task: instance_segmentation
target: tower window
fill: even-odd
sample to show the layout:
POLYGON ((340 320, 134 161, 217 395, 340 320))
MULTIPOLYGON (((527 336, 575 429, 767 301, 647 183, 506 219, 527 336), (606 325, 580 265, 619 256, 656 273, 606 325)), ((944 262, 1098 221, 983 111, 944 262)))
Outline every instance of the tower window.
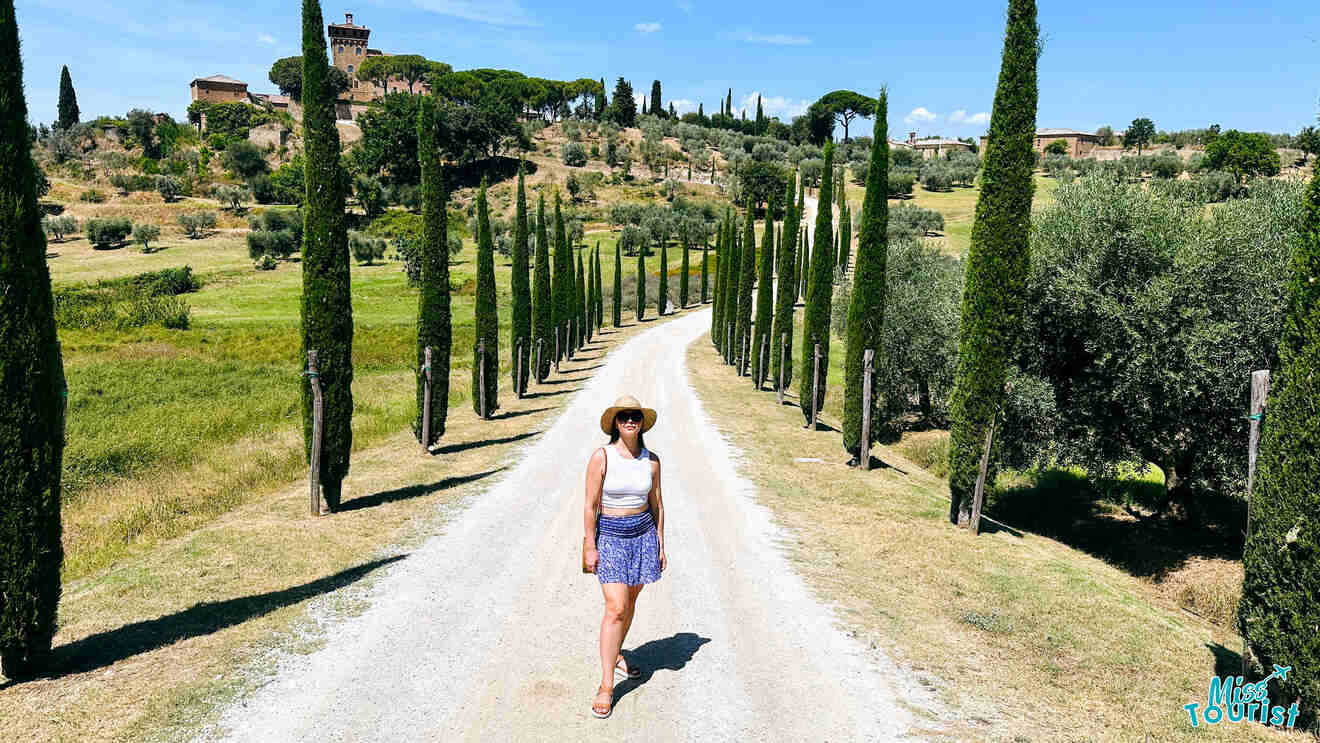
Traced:
POLYGON ((343 54, 344 52, 344 48, 341 44, 338 48, 338 52, 339 54, 343 54))
POLYGON ((348 75, 352 75, 354 70, 354 66, 352 65, 348 65, 347 70, 348 75))
POLYGON ((355 48, 355 54, 359 56, 361 56, 361 49, 362 48, 359 47, 355 48))

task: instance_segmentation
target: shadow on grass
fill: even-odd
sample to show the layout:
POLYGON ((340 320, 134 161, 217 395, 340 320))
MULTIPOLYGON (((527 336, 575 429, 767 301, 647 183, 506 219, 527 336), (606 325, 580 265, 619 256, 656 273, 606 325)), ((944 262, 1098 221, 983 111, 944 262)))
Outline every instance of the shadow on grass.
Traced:
POLYGON ((430 451, 434 454, 450 454, 484 446, 511 443, 541 434, 537 430, 506 437, 464 442, 457 442, 434 448, 430 451))
POLYGON ((1133 479, 1091 481, 1072 471, 1051 470, 1035 473, 1033 484, 988 491, 986 512, 998 520, 1057 540, 1108 562, 1134 576, 1159 580, 1184 566, 1189 558, 1197 557, 1239 560, 1242 553, 1241 529, 1246 517, 1242 505, 1227 498, 1204 496, 1206 520, 1203 525, 1183 525, 1161 519, 1135 519, 1123 511, 1124 506, 1154 507, 1165 494, 1162 483, 1133 479))
POLYGON ((551 409, 547 407, 542 408, 537 408, 520 411, 509 411, 496 415, 492 416, 491 420, 501 420, 514 418, 532 414, 551 409))
POLYGON ((631 652, 624 653, 625 661, 629 667, 642 671, 638 679, 629 679, 616 683, 614 699, 616 703, 629 693, 648 682, 656 670, 680 671, 695 655, 699 648, 712 640, 690 632, 681 632, 664 639, 648 641, 631 652))
MULTIPOLYGON (((546 397, 570 393, 580 390, 580 387, 575 387, 571 388, 567 388, 551 391, 528 393, 524 398, 537 398, 546 397)), ((541 384, 549 384, 548 382, 541 384)))
POLYGON ((128 658, 188 639, 211 634, 316 596, 332 592, 358 581, 379 568, 404 559, 405 554, 366 563, 313 581, 281 590, 231 599, 198 603, 187 609, 154 619, 132 623, 113 630, 98 633, 55 649, 55 671, 50 678, 96 670, 128 658))
MULTIPOLYGON (((544 385, 560 385, 575 382, 583 381, 588 377, 563 377, 553 380, 548 380, 540 384, 544 385)), ((573 370, 577 372, 581 370, 573 370)))
POLYGON ((1220 677, 1241 675, 1242 671, 1242 656, 1240 652, 1232 650, 1219 643, 1205 643, 1205 646, 1215 658, 1215 675, 1220 677))
POLYGON ((338 512, 347 512, 360 510, 398 501, 421 497, 487 477, 505 469, 505 466, 484 472, 445 478, 434 483, 413 485, 355 498, 340 505, 338 512))

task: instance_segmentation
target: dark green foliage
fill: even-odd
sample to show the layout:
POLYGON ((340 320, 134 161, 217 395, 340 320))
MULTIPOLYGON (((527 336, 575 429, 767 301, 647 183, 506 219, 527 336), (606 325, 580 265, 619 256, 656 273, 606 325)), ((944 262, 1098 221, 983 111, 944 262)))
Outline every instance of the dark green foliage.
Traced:
POLYGON ((669 300, 668 293, 667 245, 667 241, 662 240, 660 254, 660 272, 657 293, 657 307, 659 316, 663 316, 666 314, 669 300))
POLYGON ((702 250, 701 275, 701 304, 705 304, 708 299, 708 292, 709 270, 708 260, 709 256, 709 246, 703 243, 702 250))
POLYGON ((620 76, 617 80, 612 102, 607 113, 607 118, 621 127, 632 127, 636 125, 637 110, 631 84, 620 76))
POLYGON ((443 164, 437 142, 435 100, 427 95, 421 102, 418 123, 419 152, 421 173, 423 234, 421 242, 420 279, 417 331, 416 367, 419 371, 417 382, 416 411, 413 426, 415 438, 426 446, 436 443, 444 434, 446 425, 452 348, 452 322, 450 309, 447 192, 443 178, 443 164), (425 382, 422 373, 425 363, 425 348, 432 347, 431 367, 432 393, 429 441, 422 442, 425 382))
POLYGON ((844 141, 849 139, 848 128, 852 119, 859 115, 868 117, 873 114, 876 100, 850 90, 837 90, 826 94, 819 99, 816 105, 823 107, 833 118, 835 122, 844 126, 844 141))
POLYGON ((680 297, 680 309, 685 309, 688 303, 689 298, 690 278, 690 261, 689 248, 686 242, 684 242, 681 264, 680 283, 679 293, 680 297))
POLYGON ((1276 176, 1280 170, 1280 158, 1267 135, 1259 133, 1246 133, 1235 130, 1229 130, 1213 140, 1206 147, 1204 166, 1207 170, 1220 170, 1233 173, 1240 184, 1245 177, 1262 176, 1276 176))
MULTIPOLYGON (((321 9, 318 0, 303 0, 303 109, 305 180, 307 191, 302 249, 303 289, 301 297, 302 359, 310 349, 318 352, 318 371, 323 400, 323 419, 320 481, 325 502, 331 511, 338 509, 342 482, 348 471, 352 439, 352 356, 353 328, 346 221, 344 212, 346 179, 340 164, 340 142, 336 126, 335 97, 328 84, 328 68, 321 9)), ((301 396, 306 456, 310 459, 313 437, 313 401, 309 378, 304 377, 301 396)))
POLYGON ((373 261, 383 259, 386 243, 384 239, 372 237, 356 231, 349 231, 349 247, 354 259, 360 263, 368 266, 373 265, 373 261))
POLYGON ((571 248, 567 243, 560 196, 556 193, 555 198, 553 271, 552 280, 552 306, 553 322, 559 347, 558 358, 566 358, 571 340, 569 336, 569 322, 573 315, 573 301, 575 289, 571 248))
POLYGON ((637 253, 637 261, 636 306, 635 310, 636 314, 636 320, 640 322, 644 317, 645 313, 646 295, 646 283, 645 250, 639 250, 637 253))
POLYGON ((828 141, 824 150, 825 176, 822 181, 818 196, 818 210, 814 236, 815 250, 811 255, 804 316, 802 358, 799 392, 805 422, 809 422, 814 418, 812 409, 816 343, 820 348, 820 376, 815 382, 814 392, 817 409, 824 406, 829 366, 830 332, 834 256, 831 248, 833 241, 832 210, 830 206, 833 201, 833 166, 834 144, 828 141))
POLYGON ((53 301, 38 201, 36 167, 30 156, 31 145, 23 86, 17 22, 12 0, 0 0, 0 170, 4 175, 0 185, 0 309, 0 377, 4 390, 0 405, 0 664, 5 675, 14 680, 28 677, 48 662, 61 588, 60 577, 62 559, 60 503, 66 385, 53 313, 53 301))
POLYGON ((131 220, 124 218, 93 218, 85 221, 84 231, 89 241, 95 249, 105 249, 114 247, 124 242, 132 230, 131 220))
POLYGON ((764 358, 763 349, 770 350, 770 334, 773 315, 772 298, 774 279, 774 220, 767 215, 759 259, 755 308, 755 320, 751 353, 751 366, 753 380, 759 390, 767 377, 769 369, 768 357, 764 358))
MULTIPOLYGON (((302 87, 303 62, 300 56, 281 58, 273 63, 267 78, 280 90, 281 94, 288 96, 295 101, 301 101, 302 87)), ((327 67, 327 84, 332 98, 337 98, 349 90, 351 82, 344 71, 334 67, 327 67)))
POLYGON ((1151 142, 1156 133, 1155 126, 1150 118, 1135 118, 1123 136, 1123 143, 1125 148, 1136 146, 1140 157, 1142 148, 1151 142))
POLYGON ((722 318, 723 306, 723 274, 726 263, 726 256, 727 250, 724 243, 724 226, 722 221, 717 227, 716 234, 716 264, 714 282, 714 293, 712 303, 712 316, 711 337, 712 345, 719 351, 723 346, 723 322, 722 318))
POLYGON ((1314 641, 1320 609, 1314 598, 1320 589, 1320 530, 1314 520, 1320 501, 1320 385, 1320 259, 1320 172, 1312 178, 1305 196, 1302 235, 1292 256, 1284 325, 1278 349, 1279 365, 1273 376, 1254 488, 1250 497, 1251 529, 1244 552, 1244 582, 1238 613, 1239 629, 1264 668, 1274 664, 1294 666, 1294 670, 1281 685, 1284 698, 1300 697, 1303 707, 1314 711, 1320 703, 1320 650, 1314 641))
POLYGON ((786 202, 788 207, 778 246, 778 254, 776 260, 778 278, 772 331, 770 338, 771 349, 770 372, 772 384, 778 385, 782 365, 786 365, 782 372, 785 386, 792 382, 792 352, 793 312, 797 297, 797 236, 801 217, 794 202, 793 195, 794 185, 791 180, 787 186, 786 202))
POLYGON ((595 92, 595 103, 593 110, 596 120, 600 121, 605 114, 608 106, 605 90, 606 90, 603 78, 599 80, 599 87, 595 92))
POLYGON ((575 326, 574 324, 575 348, 580 349, 587 343, 586 309, 586 288, 587 276, 585 272, 581 252, 578 251, 576 257, 577 267, 576 276, 577 276, 574 306, 575 326))
POLYGON ((651 88, 649 112, 654 115, 663 117, 665 114, 664 109, 661 103, 662 99, 661 94, 661 84, 659 80, 654 80, 651 88))
POLYGON ((62 67, 59 91, 57 128, 62 129, 67 129, 79 123, 80 113, 75 92, 67 65, 62 67))
POLYGON ((586 295, 585 299, 587 320, 585 325, 586 331, 586 343, 591 341, 596 329, 596 295, 597 277, 595 271, 595 255, 598 250, 599 243, 597 243, 596 249, 588 252, 586 261, 587 279, 586 295))
POLYGON ((808 275, 810 249, 805 227, 803 227, 800 241, 801 249, 797 251, 798 256, 796 276, 798 277, 796 291, 797 296, 795 300, 800 301, 805 300, 808 275))
MULTIPOLYGON (((877 103, 871 157, 863 209, 863 221, 860 227, 858 253, 846 323, 847 342, 845 366, 845 397, 843 427, 843 446, 849 453, 859 457, 862 441, 862 429, 864 378, 864 353, 868 348, 874 351, 875 369, 884 363, 883 349, 888 241, 888 168, 889 154, 887 116, 888 105, 887 90, 882 90, 877 103)), ((869 392, 873 411, 880 398, 880 374, 874 374, 869 392)), ((844 255, 840 262, 846 268, 849 216, 846 212, 842 218, 844 255)), ((877 419, 870 428, 871 440, 868 445, 876 440, 881 428, 877 419)))
POLYGON ((616 242, 616 261, 613 276, 612 307, 612 320, 613 326, 617 328, 621 326, 622 308, 621 304, 622 298, 622 255, 620 246, 616 242))
POLYGON ((524 175, 520 166, 516 196, 515 221, 512 254, 511 290, 513 297, 512 313, 510 327, 510 349, 513 356, 511 367, 512 380, 515 391, 525 389, 529 374, 530 355, 532 332, 532 301, 529 270, 529 230, 524 175))
POLYGON ((477 196, 478 231, 477 240, 477 279, 475 301, 475 330, 472 373, 472 388, 473 409, 479 415, 486 417, 499 408, 498 395, 498 323, 494 271, 494 246, 490 223, 486 191, 487 185, 484 178, 477 196), (484 367, 485 407, 483 411, 481 398, 483 363, 484 367))
POLYGON ((839 233, 839 252, 837 262, 838 269, 847 272, 851 257, 852 225, 852 213, 846 202, 841 210, 839 233))
MULTIPOLYGON (((967 520, 987 427, 1000 408, 1009 365, 1020 339, 1028 270, 1031 209, 1034 188, 1032 177, 1036 154, 1033 149, 1038 98, 1036 73, 1039 44, 1035 0, 1010 0, 1001 70, 993 108, 967 266, 959 347, 959 364, 951 406, 950 486, 951 494, 950 520, 960 524, 967 520)), ((987 476, 993 483, 994 471, 987 476)))
POLYGON ((260 149, 254 144, 246 140, 239 140, 229 144, 221 158, 222 166, 231 173, 242 180, 248 180, 268 171, 268 166, 260 149))
POLYGON ((600 245, 598 240, 597 242, 594 253, 595 300, 593 330, 598 332, 604 323, 603 314, 604 307, 602 270, 600 258, 600 245))
POLYGON ((533 282, 532 324, 533 328, 533 359, 537 348, 541 349, 541 362, 535 373, 538 382, 544 381, 548 375, 553 358, 555 345, 552 283, 550 263, 550 245, 548 236, 544 194, 538 196, 537 224, 533 282))
POLYGON ((736 363, 740 342, 738 331, 740 287, 743 263, 742 255, 746 248, 739 231, 736 214, 731 214, 726 228, 727 238, 732 246, 726 277, 725 295, 726 305, 724 316, 726 331, 726 362, 731 365, 736 363))

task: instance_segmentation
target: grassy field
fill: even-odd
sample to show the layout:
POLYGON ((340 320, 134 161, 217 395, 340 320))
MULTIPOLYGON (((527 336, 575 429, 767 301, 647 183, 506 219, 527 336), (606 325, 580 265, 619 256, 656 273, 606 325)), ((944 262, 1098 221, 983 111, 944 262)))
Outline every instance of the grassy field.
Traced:
MULTIPOLYGON (((797 404, 776 405, 773 391, 758 392, 724 366, 705 335, 688 350, 689 375, 711 417, 744 456, 737 469, 758 486, 758 497, 796 537, 788 546, 795 564, 822 598, 839 606, 841 620, 864 641, 889 650, 922 684, 937 691, 945 708, 929 712, 926 726, 933 737, 952 740, 1079 741, 1304 740, 1304 734, 1287 735, 1247 724, 1191 727, 1182 705, 1204 699, 1210 676, 1238 671, 1240 637, 1162 600, 1134 571, 1061 540, 1004 529, 976 537, 947 523, 947 483, 900 452, 941 449, 938 441, 872 451, 886 466, 868 473, 848 468, 837 430, 806 431, 797 404), (796 462, 816 456, 823 462, 796 462)), ((838 423, 841 404, 838 368, 831 363, 831 390, 822 419, 838 423)), ((842 346, 832 356, 842 365, 842 346)))

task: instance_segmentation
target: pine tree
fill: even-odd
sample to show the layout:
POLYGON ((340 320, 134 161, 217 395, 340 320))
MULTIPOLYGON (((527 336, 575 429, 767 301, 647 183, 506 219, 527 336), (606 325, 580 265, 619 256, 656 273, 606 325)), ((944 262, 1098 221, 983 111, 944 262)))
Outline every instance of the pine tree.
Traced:
POLYGON ((769 368, 768 359, 763 357, 763 347, 767 353, 770 348, 770 332, 773 315, 772 296, 774 281, 774 226, 771 209, 767 207, 765 226, 759 261, 751 362, 753 380, 759 390, 767 377, 769 368))
POLYGON ((612 315, 613 327, 618 328, 622 326, 622 271, 621 248, 616 241, 616 263, 613 278, 612 315))
MULTIPOLYGON (((430 412, 430 440, 422 443, 429 447, 443 437, 447 417, 452 335, 452 325, 449 286, 449 258, 447 232, 447 197, 438 137, 437 100, 430 95, 420 98, 418 132, 419 160, 421 168, 423 232, 421 250, 421 284, 419 296, 416 364, 418 369, 424 369, 426 347, 431 347, 432 402, 430 412)), ((422 442, 425 382, 420 373, 417 382, 417 412, 413 425, 416 440, 422 442)))
POLYGON ((636 319, 639 323, 645 316, 646 293, 646 272, 644 258, 646 250, 645 245, 638 247, 637 264, 636 287, 636 319))
POLYGON ((709 248, 708 244, 703 243, 702 252, 701 275, 701 304, 705 304, 708 299, 708 292, 709 270, 708 260, 709 248))
POLYGON ((1284 698, 1300 697, 1304 707, 1314 710, 1320 698, 1320 650, 1314 642, 1316 624, 1320 622, 1320 608, 1313 599, 1320 589, 1320 561, 1315 560, 1320 535, 1313 518, 1320 504, 1320 387, 1320 262, 1320 169, 1305 192, 1302 236, 1292 256, 1284 325, 1279 346, 1279 368, 1273 376, 1255 484, 1250 497, 1250 528, 1244 556, 1245 573, 1237 623, 1257 659, 1267 668, 1274 664, 1295 666, 1296 672, 1280 682, 1284 698))
MULTIPOLYGON (((845 398, 843 426, 843 446, 860 464, 864 386, 864 354, 867 349, 874 350, 873 369, 882 369, 887 255, 889 154, 887 120, 887 90, 882 89, 877 102, 871 156, 859 236, 859 247, 846 323, 845 398)), ((870 394, 873 413, 879 398, 879 373, 872 375, 870 394)), ((874 420, 870 430, 870 444, 878 439, 879 427, 874 420)), ((842 218, 846 235, 850 215, 846 210, 842 218)))
POLYGON ((526 388, 532 336, 532 303, 529 268, 529 231, 523 167, 520 163, 516 196, 515 228, 512 249, 512 264, 511 289, 513 296, 512 316, 510 326, 510 348, 513 354, 511 368, 512 380, 515 392, 526 388))
POLYGON ((561 197, 557 191, 555 197, 554 222, 554 235, 552 287, 552 297, 551 301, 555 336, 558 340, 558 360, 566 359, 571 340, 568 334, 574 288, 571 253, 568 247, 562 214, 561 197))
POLYGON ((833 167, 834 146, 832 142, 827 142, 824 149, 824 173, 820 189, 814 239, 816 248, 811 257, 804 321, 802 352, 802 374, 799 387, 799 398, 806 423, 813 421, 813 378, 815 374, 815 345, 820 344, 820 375, 815 381, 814 399, 817 409, 824 407, 829 365, 833 257, 830 248, 832 239, 833 167))
POLYGON ((550 263, 550 245, 548 237, 544 193, 540 193, 538 198, 537 221, 533 284, 533 342, 535 347, 540 349, 540 362, 536 372, 536 380, 541 383, 547 378, 552 364, 555 346, 554 327, 553 296, 550 263))
POLYGON ((685 239, 683 247, 681 266, 679 295, 680 293, 680 309, 684 309, 688 306, 690 281, 690 264, 689 247, 685 239))
POLYGON ((777 256, 778 280, 771 338, 771 359, 770 372, 773 384, 778 384, 782 365, 787 367, 782 370, 785 388, 792 380, 792 351, 793 317, 797 294, 797 234, 800 217, 793 200, 793 185, 790 181, 786 194, 785 221, 781 230, 777 256))
POLYGON ((37 170, 31 158, 31 142, 23 83, 19 36, 13 0, 0 0, 0 123, 0 219, 0 369, 5 383, 0 398, 0 667, 11 680, 25 679, 48 666, 61 589, 61 473, 65 428, 65 379, 53 311, 54 305, 37 193, 37 170))
POLYGON ((668 307, 668 299, 667 240, 662 240, 660 254, 660 271, 657 294, 657 301, 658 315, 662 317, 666 314, 668 307))
POLYGON ((655 80, 652 85, 650 97, 650 104, 649 111, 654 115, 662 115, 664 111, 661 98, 661 84, 659 80, 655 80))
POLYGON ((476 296, 475 301, 475 331, 472 373, 472 395, 474 412, 488 418, 493 411, 499 409, 498 394, 498 316, 494 272, 494 245, 490 225, 487 198, 487 184, 484 177, 477 196, 478 239, 476 296), (481 406, 481 378, 483 360, 484 364, 485 410, 481 406))
MULTIPOLYGON (((951 434, 950 461, 950 520, 961 524, 970 517, 971 501, 987 428, 1001 406, 1009 362, 1017 352, 1023 319, 1023 308, 1029 264, 1029 240, 1035 156, 1033 149, 1038 98, 1037 79, 1038 31, 1035 0, 1010 0, 1002 64, 992 114, 965 276, 957 372, 950 402, 951 434)), ((993 458, 987 481, 994 482, 993 458)))
MULTIPOLYGON (((302 359, 310 349, 318 352, 318 381, 322 391, 323 415, 320 478, 323 497, 330 511, 338 510, 342 483, 348 471, 352 439, 352 351, 353 331, 344 185, 347 180, 340 164, 340 141, 335 122, 335 94, 330 84, 321 8, 318 0, 303 0, 303 63, 302 88, 305 198, 302 261, 303 290, 301 295, 302 359)), ((304 429, 305 452, 309 462, 313 441, 313 400, 309 377, 303 377, 301 400, 304 429)))
POLYGON ((67 65, 62 68, 59 91, 58 108, 58 119, 57 128, 66 129, 79 123, 80 113, 75 92, 67 65))

